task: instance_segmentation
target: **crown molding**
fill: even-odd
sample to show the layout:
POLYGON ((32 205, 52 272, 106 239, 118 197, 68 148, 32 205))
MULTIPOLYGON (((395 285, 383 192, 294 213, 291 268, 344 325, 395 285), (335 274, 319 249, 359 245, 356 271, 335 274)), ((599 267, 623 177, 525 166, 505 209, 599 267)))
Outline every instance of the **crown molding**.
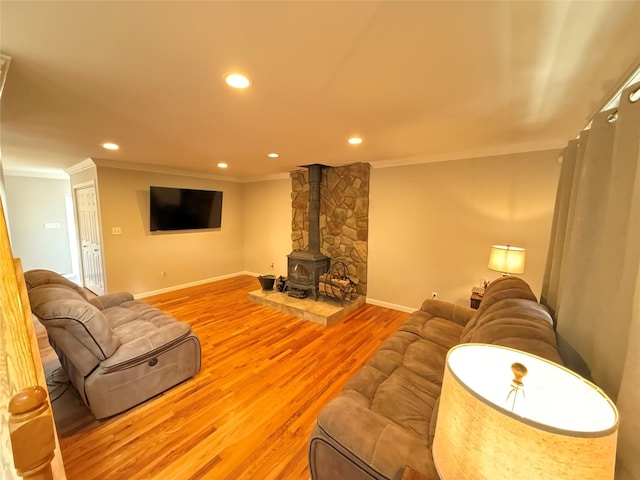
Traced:
POLYGON ((92 158, 88 158, 64 170, 70 176, 91 168, 93 168, 96 166, 92 158))
POLYGON ((473 150, 442 154, 429 155, 429 154, 416 156, 370 162, 371 166, 376 169, 440 162, 489 157, 520 154, 536 152, 551 151, 559 151, 566 147, 566 140, 531 144, 518 144, 495 148, 473 150))
POLYGON ((126 162, 107 159, 93 158, 89 158, 65 170, 69 175, 77 173, 88 168, 99 167, 113 168, 120 169, 153 173, 174 175, 201 178, 220 181, 224 181, 232 183, 251 183, 289 178, 289 172, 284 172, 265 176, 244 178, 220 176, 204 172, 193 171, 132 162, 126 162))
POLYGON ((241 179, 234 177, 227 177, 189 170, 185 170, 133 162, 126 162, 106 159, 94 158, 90 158, 91 162, 96 166, 100 167, 139 171, 154 173, 203 178, 212 180, 223 181, 234 183, 242 183, 241 179))
POLYGON ((27 177, 48 179, 65 180, 69 180, 69 175, 63 170, 59 169, 36 167, 13 167, 3 166, 3 172, 5 176, 27 177))
MULTIPOLYGON (((560 152, 566 145, 566 140, 530 144, 517 144, 494 148, 472 150, 442 154, 427 154, 401 158, 367 162, 354 162, 357 163, 369 163, 371 167, 376 169, 468 159, 520 154, 533 152, 554 151, 560 152)), ((243 178, 237 177, 228 177, 201 172, 164 167, 153 165, 96 158, 89 158, 64 170, 68 176, 90 168, 101 167, 192 177, 242 184, 276 180, 289 179, 291 172, 298 169, 264 176, 243 178)), ((68 178, 63 175, 55 178, 68 178)))
POLYGON ((269 181, 285 179, 290 179, 290 172, 283 172, 281 173, 274 174, 258 177, 251 177, 240 179, 239 180, 240 183, 255 183, 265 181, 269 181))

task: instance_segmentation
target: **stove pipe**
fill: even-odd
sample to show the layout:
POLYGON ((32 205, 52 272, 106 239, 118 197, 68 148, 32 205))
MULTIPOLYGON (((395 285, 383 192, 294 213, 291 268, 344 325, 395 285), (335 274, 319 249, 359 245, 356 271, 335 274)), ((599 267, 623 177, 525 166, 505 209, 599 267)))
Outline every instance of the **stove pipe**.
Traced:
POLYGON ((319 164, 313 164, 306 167, 309 169, 309 200, 308 207, 309 229, 309 238, 308 251, 311 253, 320 254, 320 227, 319 223, 320 217, 320 188, 323 166, 319 164))

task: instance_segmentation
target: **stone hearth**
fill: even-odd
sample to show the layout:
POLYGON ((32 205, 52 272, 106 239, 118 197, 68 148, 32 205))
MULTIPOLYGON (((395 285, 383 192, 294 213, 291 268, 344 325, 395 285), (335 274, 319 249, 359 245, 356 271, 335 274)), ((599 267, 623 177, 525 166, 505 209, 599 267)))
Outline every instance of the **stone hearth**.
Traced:
POLYGON ((288 314, 325 326, 330 326, 337 322, 341 319, 359 308, 365 304, 365 296, 359 296, 356 300, 344 305, 329 299, 323 296, 317 301, 311 298, 306 298, 302 299, 291 297, 284 293, 273 290, 269 291, 261 290, 257 290, 248 293, 248 299, 257 304, 269 307, 288 314))

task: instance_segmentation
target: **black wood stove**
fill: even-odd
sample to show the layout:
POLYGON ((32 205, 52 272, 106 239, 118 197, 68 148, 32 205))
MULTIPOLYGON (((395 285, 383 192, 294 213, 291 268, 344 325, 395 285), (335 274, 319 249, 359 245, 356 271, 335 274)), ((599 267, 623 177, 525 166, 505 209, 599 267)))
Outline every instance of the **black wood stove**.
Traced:
POLYGON ((309 173, 309 204, 308 208, 309 228, 309 244, 306 251, 294 251, 288 255, 288 267, 287 290, 290 296, 305 297, 307 292, 311 291, 315 300, 317 301, 319 276, 329 271, 330 258, 322 254, 320 250, 320 229, 319 225, 320 207, 320 186, 323 165, 318 164, 308 165, 309 173))

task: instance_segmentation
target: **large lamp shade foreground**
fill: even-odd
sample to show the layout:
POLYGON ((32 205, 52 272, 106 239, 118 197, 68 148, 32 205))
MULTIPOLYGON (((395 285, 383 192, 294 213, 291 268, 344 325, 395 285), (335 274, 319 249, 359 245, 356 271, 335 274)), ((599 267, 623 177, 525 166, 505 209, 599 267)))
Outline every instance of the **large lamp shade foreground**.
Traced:
POLYGON ((525 250, 524 248, 507 245, 493 245, 490 251, 490 255, 488 265, 489 269, 500 272, 504 274, 520 274, 524 273, 525 259, 525 250))
POLYGON ((447 357, 433 447, 433 459, 442 480, 525 480, 548 479, 612 480, 614 475, 618 420, 618 412, 612 401, 596 386, 566 368, 536 356, 505 347, 479 344, 462 344, 451 349, 447 357), (524 394, 517 392, 517 399, 512 396, 515 381, 511 365, 525 365, 527 373, 522 381, 524 394))

